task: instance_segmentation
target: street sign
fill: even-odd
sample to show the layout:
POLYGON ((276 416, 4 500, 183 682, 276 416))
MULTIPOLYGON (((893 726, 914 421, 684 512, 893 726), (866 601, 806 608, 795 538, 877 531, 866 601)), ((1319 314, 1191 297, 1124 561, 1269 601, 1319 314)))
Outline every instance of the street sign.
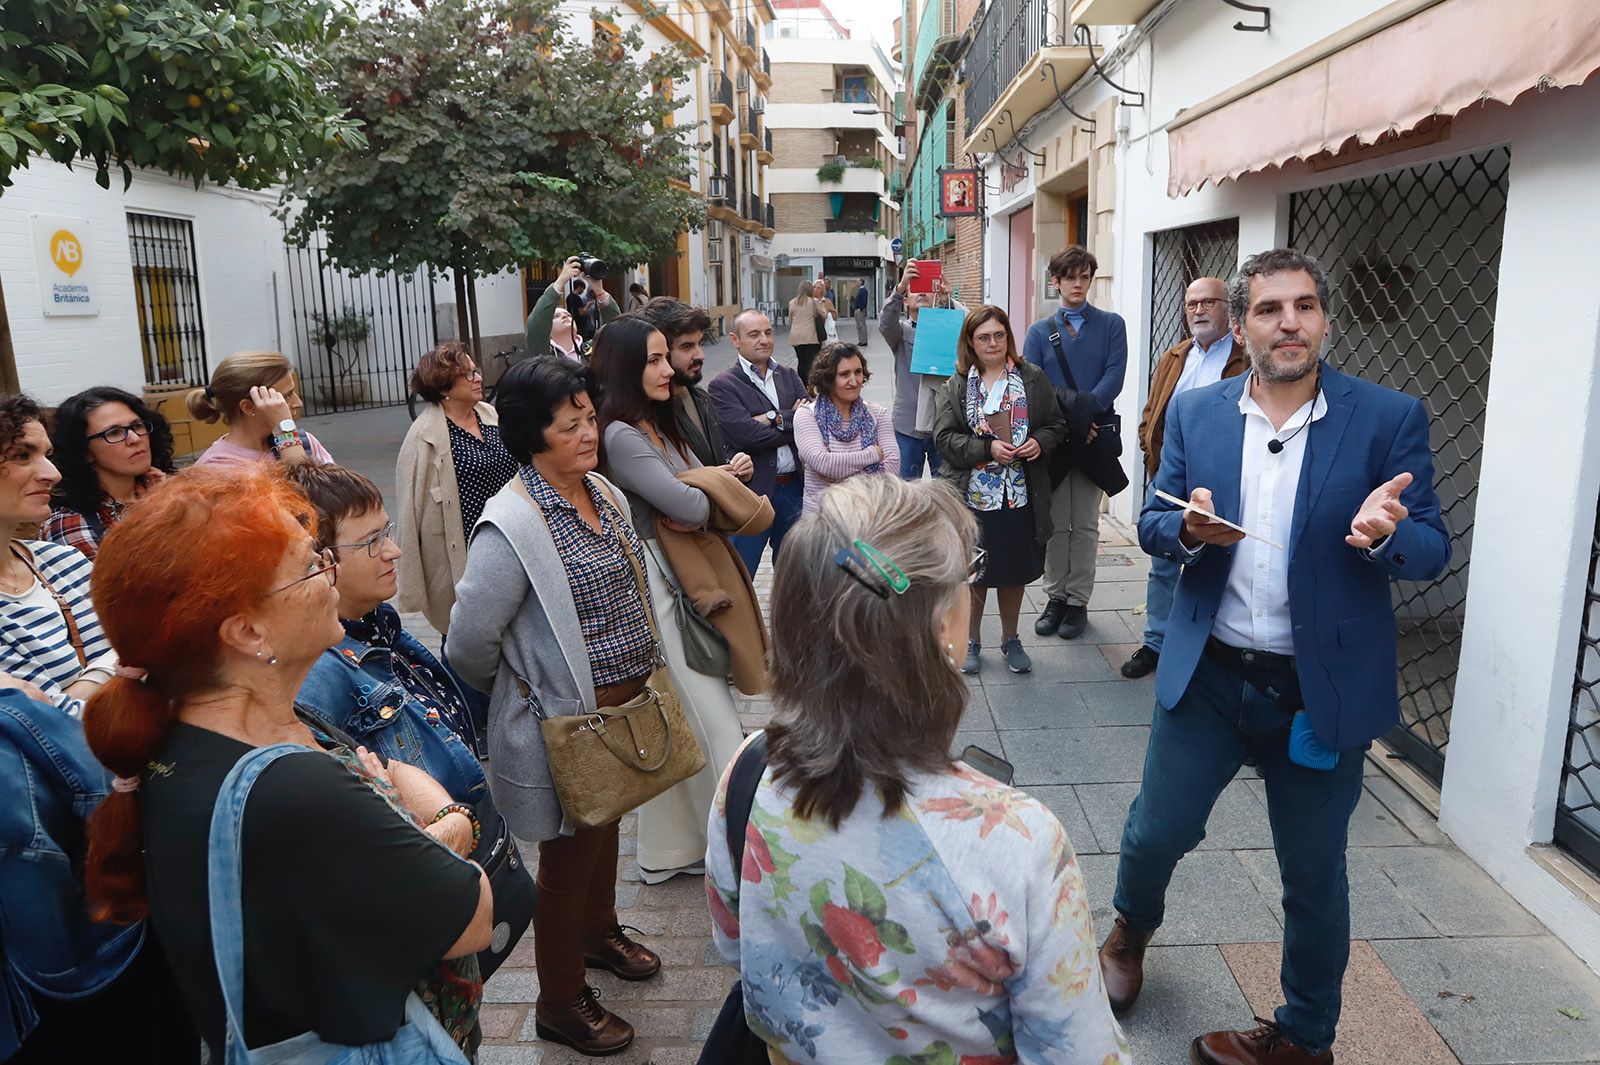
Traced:
POLYGON ((892 240, 890 245, 892 254, 897 257, 901 254, 904 246, 902 238, 897 237, 892 240))

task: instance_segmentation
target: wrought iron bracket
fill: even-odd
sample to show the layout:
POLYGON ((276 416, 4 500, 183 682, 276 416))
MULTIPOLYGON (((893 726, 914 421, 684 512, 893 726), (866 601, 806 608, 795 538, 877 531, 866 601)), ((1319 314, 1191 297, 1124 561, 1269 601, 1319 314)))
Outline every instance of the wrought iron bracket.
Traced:
POLYGON ((1269 32, 1271 24, 1271 12, 1269 7, 1247 3, 1240 0, 1222 0, 1222 2, 1233 8, 1254 13, 1260 15, 1263 23, 1259 25, 1249 25, 1242 21, 1236 22, 1232 28, 1237 31, 1248 32, 1269 32))
POLYGON ((1011 111, 1008 107, 1001 112, 1003 116, 1012 129, 1012 139, 1021 151, 1032 157, 1037 165, 1042 165, 1047 157, 1045 153, 1033 151, 1022 141, 1015 125, 1011 111))
POLYGON ((1144 107, 1146 103, 1145 92, 1125 88, 1111 79, 1100 63, 1100 58, 1096 55, 1088 27, 1080 24, 1075 29, 1075 41, 1088 50, 1092 66, 1101 79, 1123 96, 1121 102, 1124 106, 1135 107, 1144 107), (1137 101, 1129 100, 1129 96, 1137 96, 1137 101))
POLYGON ((1047 63, 1042 66, 1040 73, 1040 80, 1044 79, 1046 72, 1048 72, 1057 100, 1067 112, 1086 124, 1089 132, 1095 132, 1097 128, 1097 119, 1079 112, 1066 100, 1060 89, 1058 78, 1052 64, 1047 63))

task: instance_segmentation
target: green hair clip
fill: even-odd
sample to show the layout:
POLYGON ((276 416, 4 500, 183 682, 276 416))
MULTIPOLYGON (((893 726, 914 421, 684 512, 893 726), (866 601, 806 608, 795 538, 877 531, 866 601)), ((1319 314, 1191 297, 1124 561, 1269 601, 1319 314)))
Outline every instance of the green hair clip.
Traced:
POLYGON ((884 580, 895 594, 902 595, 907 591, 911 583, 910 578, 887 556, 862 539, 855 539, 852 546, 865 558, 884 580))

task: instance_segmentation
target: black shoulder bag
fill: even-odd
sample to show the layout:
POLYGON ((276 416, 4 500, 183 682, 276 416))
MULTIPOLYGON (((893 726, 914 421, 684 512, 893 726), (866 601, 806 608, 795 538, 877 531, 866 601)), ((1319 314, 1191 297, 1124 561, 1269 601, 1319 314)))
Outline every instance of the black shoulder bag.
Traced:
MULTIPOLYGON (((767 1045, 751 1032, 745 1017, 742 983, 735 980, 709 1033, 698 1060, 699 1065, 766 1065, 769 1059, 767 1045)), ((726 841, 736 877, 741 876, 746 833, 754 797, 767 765, 767 743, 765 732, 758 734, 737 757, 730 775, 726 798, 726 841)))
MULTIPOLYGON (((1113 409, 1094 415, 1092 423, 1097 430, 1094 440, 1085 444, 1072 440, 1073 447, 1059 446, 1053 454, 1072 459, 1071 463, 1109 496, 1114 496, 1128 487, 1129 481, 1119 459, 1122 453, 1121 418, 1113 409)), ((1068 389, 1075 394, 1083 395, 1076 382, 1064 353, 1059 328, 1053 323, 1049 338, 1057 365, 1068 389)), ((1058 483, 1069 467, 1058 470, 1053 466, 1051 470, 1053 484, 1058 483)), ((1068 415, 1069 433, 1071 422, 1069 402, 1059 396, 1064 415, 1068 415)))

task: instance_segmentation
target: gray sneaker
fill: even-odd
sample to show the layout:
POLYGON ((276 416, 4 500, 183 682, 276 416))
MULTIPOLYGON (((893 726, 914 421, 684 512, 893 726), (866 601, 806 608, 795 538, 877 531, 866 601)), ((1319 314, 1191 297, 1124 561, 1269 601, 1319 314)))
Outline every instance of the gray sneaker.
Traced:
POLYGON ((961 668, 960 672, 967 675, 976 675, 980 669, 980 655, 981 645, 979 641, 969 639, 967 647, 967 654, 964 663, 961 668))
POLYGON ((1032 667, 1031 657, 1024 651, 1018 636, 1014 636, 1002 643, 1000 650, 1009 670, 1014 673, 1021 674, 1030 672, 1032 667))

